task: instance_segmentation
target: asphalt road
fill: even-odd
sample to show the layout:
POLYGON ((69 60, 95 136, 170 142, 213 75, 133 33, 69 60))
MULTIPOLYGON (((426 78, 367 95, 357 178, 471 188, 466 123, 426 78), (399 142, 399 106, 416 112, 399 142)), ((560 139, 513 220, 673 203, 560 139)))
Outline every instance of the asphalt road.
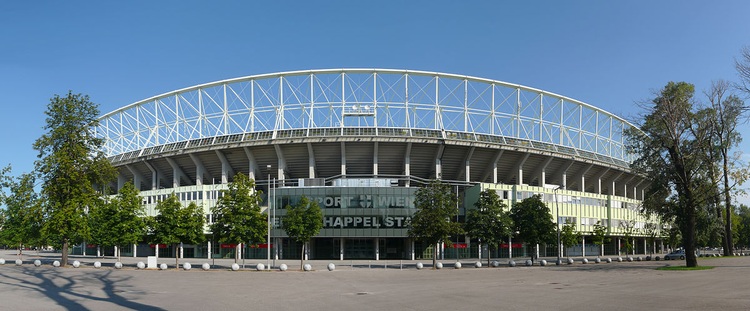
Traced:
POLYGON ((72 258, 83 263, 81 268, 54 268, 50 264, 56 254, 24 254, 24 264, 18 267, 12 262, 17 258, 9 251, 0 251, 7 264, 0 266, 0 309, 7 310, 343 310, 577 310, 709 310, 750 308, 750 257, 740 257, 699 259, 699 265, 716 266, 712 270, 692 271, 659 271, 654 268, 666 265, 683 265, 685 261, 656 261, 599 263, 524 267, 475 268, 466 260, 462 269, 452 269, 453 261, 445 260, 446 268, 416 270, 411 262, 390 261, 386 270, 384 266, 371 266, 374 262, 331 261, 339 266, 333 272, 324 268, 328 262, 312 262, 315 270, 310 272, 291 271, 299 268, 299 261, 283 261, 290 266, 289 271, 254 271, 255 264, 263 261, 248 262, 245 270, 232 271, 226 267, 232 262, 214 266, 209 272, 198 269, 201 262, 192 259, 194 269, 187 271, 174 269, 174 258, 164 258, 163 262, 172 264, 167 271, 134 269, 134 261, 146 258, 128 259, 125 268, 117 270, 110 266, 114 259, 72 258), (98 270, 92 266, 94 260, 103 262, 104 266, 98 270), (43 261, 43 266, 35 267, 32 262, 36 259, 43 261))

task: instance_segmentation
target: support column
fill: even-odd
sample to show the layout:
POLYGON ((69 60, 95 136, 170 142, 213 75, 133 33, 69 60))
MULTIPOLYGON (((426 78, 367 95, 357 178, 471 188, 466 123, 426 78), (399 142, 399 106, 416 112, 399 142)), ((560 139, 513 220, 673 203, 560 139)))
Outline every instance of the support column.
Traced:
POLYGON ((133 253, 132 257, 134 258, 137 257, 137 244, 133 244, 133 253))
POLYGON ((617 241, 617 248, 618 256, 621 256, 621 240, 618 236, 617 241))
POLYGON ((414 240, 410 239, 409 244, 410 242, 410 260, 415 260, 415 245, 414 240))
POLYGON ((375 238, 374 240, 375 246, 375 260, 378 261, 379 259, 379 238, 375 238))
POLYGON ((586 255, 586 248, 585 250, 586 245, 585 240, 585 236, 582 235, 582 255, 585 259, 586 255))
POLYGON ((213 242, 209 241, 207 243, 207 259, 211 259, 212 257, 212 243, 213 242))
POLYGON ((345 238, 341 237, 340 240, 340 245, 339 249, 340 253, 340 260, 344 260, 345 241, 345 238))

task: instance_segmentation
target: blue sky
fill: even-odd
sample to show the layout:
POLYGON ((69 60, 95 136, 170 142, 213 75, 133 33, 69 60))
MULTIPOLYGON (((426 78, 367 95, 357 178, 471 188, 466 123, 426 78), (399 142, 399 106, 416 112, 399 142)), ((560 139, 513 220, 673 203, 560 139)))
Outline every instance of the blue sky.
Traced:
MULTIPOLYGON (((104 113, 145 98, 197 84, 242 76, 291 70, 361 67, 425 70, 476 76, 526 85, 578 99, 631 120, 640 112, 635 103, 648 99, 669 81, 685 81, 695 84, 699 101, 713 79, 737 80, 733 64, 741 48, 750 44, 750 1, 461 1, 248 1, 20 1, 0 2, 0 125, 0 165, 13 164, 15 174, 31 171, 37 154, 30 145, 42 134, 44 111, 51 96, 69 91, 88 94, 104 113)), ((750 136, 739 150, 750 154, 750 136)))

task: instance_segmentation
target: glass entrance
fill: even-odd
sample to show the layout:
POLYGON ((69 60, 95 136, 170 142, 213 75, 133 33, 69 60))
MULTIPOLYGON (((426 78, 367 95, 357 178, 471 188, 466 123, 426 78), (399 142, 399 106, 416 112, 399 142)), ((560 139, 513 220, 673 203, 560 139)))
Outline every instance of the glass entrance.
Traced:
POLYGON ((375 247, 373 239, 346 239, 344 245, 344 259, 375 259, 375 247))

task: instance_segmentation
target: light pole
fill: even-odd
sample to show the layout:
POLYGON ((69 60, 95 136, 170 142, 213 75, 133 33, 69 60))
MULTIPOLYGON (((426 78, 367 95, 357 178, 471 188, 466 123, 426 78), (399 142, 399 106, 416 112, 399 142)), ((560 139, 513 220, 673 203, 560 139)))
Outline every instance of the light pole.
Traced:
POLYGON ((564 189, 564 186, 560 185, 553 190, 555 203, 556 207, 556 213, 557 217, 556 221, 557 233, 557 245, 558 249, 557 260, 558 265, 561 261, 561 250, 562 252, 561 244, 561 240, 560 233, 561 235, 560 226, 559 201, 557 197, 557 191, 561 189, 564 189))
POLYGON ((271 203, 271 180, 270 176, 271 170, 271 165, 269 164, 267 165, 268 175, 267 183, 268 185, 268 197, 267 220, 267 241, 266 245, 267 251, 267 264, 266 262, 267 269, 270 269, 270 245, 271 235, 270 237, 271 227, 270 211, 271 203))

